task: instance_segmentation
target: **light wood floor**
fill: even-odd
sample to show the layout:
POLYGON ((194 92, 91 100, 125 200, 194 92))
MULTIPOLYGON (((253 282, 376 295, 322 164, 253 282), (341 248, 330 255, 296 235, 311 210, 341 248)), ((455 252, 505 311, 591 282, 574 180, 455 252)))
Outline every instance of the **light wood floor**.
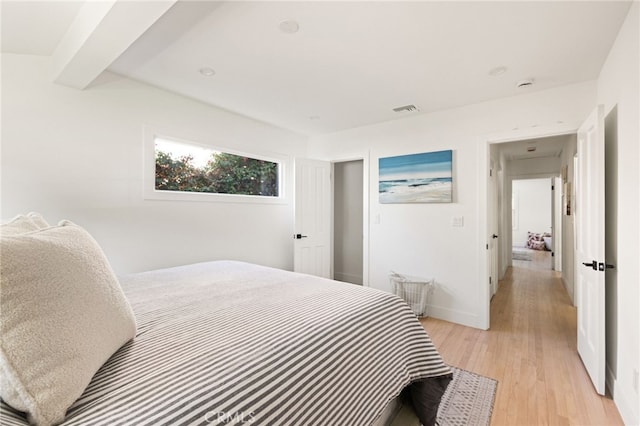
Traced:
POLYGON ((474 329, 431 318, 421 319, 422 323, 447 363, 499 380, 492 417, 491 425, 623 425, 622 420, 611 398, 597 395, 579 358, 576 347, 576 313, 557 273, 550 270, 551 261, 548 253, 534 253, 532 261, 514 261, 514 265, 507 273, 491 303, 491 325, 488 331, 474 329))

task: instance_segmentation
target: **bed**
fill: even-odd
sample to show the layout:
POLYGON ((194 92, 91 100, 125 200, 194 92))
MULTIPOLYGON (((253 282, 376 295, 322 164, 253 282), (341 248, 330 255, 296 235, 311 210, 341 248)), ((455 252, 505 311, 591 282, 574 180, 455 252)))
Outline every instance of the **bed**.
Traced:
MULTIPOLYGON (((141 273, 120 277, 119 283, 135 317, 137 327, 134 338, 127 341, 99 368, 77 400, 71 404, 62 421, 63 425, 228 425, 375 425, 387 422, 391 408, 401 395, 412 405, 423 424, 434 424, 437 407, 451 375, 424 329, 404 302, 394 295, 381 291, 291 272, 235 261, 215 261, 141 273)), ((1 401, 0 423, 7 425, 28 425, 25 415, 1 401)))

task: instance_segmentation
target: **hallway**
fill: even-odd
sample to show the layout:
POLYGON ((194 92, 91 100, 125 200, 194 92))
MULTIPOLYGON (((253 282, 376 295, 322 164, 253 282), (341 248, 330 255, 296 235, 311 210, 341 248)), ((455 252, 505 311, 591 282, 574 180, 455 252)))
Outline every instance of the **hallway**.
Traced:
POLYGON ((597 395, 579 358, 576 348, 576 312, 557 272, 550 270, 550 254, 546 252, 532 253, 531 261, 514 260, 491 303, 491 328, 487 332, 431 318, 421 319, 422 323, 447 363, 499 380, 492 418, 492 425, 623 425, 622 420, 611 398, 597 395))

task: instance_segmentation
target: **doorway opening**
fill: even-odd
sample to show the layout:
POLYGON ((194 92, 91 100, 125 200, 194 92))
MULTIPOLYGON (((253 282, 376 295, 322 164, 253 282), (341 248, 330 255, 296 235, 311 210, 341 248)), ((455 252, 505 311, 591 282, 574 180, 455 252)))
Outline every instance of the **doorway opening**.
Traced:
POLYGON ((515 265, 544 266, 545 269, 561 272, 561 280, 570 298, 574 303, 573 262, 573 218, 570 214, 570 208, 573 174, 573 158, 576 152, 577 140, 575 132, 560 135, 489 144, 491 170, 496 170, 493 191, 498 194, 489 194, 488 199, 490 216, 488 222, 493 228, 492 233, 500 236, 494 248, 497 266, 490 280, 494 282, 503 278, 509 267, 515 265))
POLYGON ((553 203, 555 191, 554 178, 533 178, 531 179, 513 179, 511 197, 512 215, 512 264, 521 266, 532 265, 545 269, 554 269, 553 258, 556 254, 554 250, 554 239, 560 238, 553 220, 555 216, 554 211, 555 203, 553 203))
POLYGON ((333 276, 335 280, 361 285, 365 282, 364 273, 364 161, 360 159, 333 163, 333 276))
MULTIPOLYGON (((563 254, 562 283, 570 297, 572 304, 577 307, 577 351, 596 392, 601 395, 605 393, 605 381, 616 381, 614 376, 611 380, 605 380, 607 373, 606 341, 610 326, 605 319, 610 311, 616 310, 618 306, 607 306, 605 287, 606 272, 614 270, 616 264, 608 264, 606 257, 606 229, 607 218, 605 212, 605 188, 610 184, 613 190, 617 190, 615 163, 610 167, 605 167, 608 153, 615 152, 615 111, 605 118, 603 105, 598 105, 585 120, 575 133, 541 132, 549 140, 556 138, 573 138, 565 143, 565 148, 560 155, 561 175, 563 182, 563 244, 563 254), (578 288, 574 294, 574 281, 578 288), (575 236, 568 236, 571 230, 575 236)), ((483 271, 489 271, 492 254, 490 247, 491 233, 495 228, 491 225, 496 216, 510 222, 510 215, 506 215, 503 207, 495 203, 492 192, 497 186, 491 178, 494 162, 503 170, 507 161, 506 154, 501 148, 508 146, 509 140, 503 137, 488 139, 483 152, 484 165, 480 170, 488 176, 481 187, 483 197, 487 204, 482 224, 487 250, 483 271)), ((490 328, 490 293, 486 291, 486 302, 481 308, 485 327, 490 328)), ((530 153, 537 151, 535 146, 525 152, 530 153)), ((504 262, 504 244, 500 261, 504 262)), ((616 214, 615 207, 611 207, 612 213, 616 214)), ((520 140, 519 144, 531 141, 520 140)))

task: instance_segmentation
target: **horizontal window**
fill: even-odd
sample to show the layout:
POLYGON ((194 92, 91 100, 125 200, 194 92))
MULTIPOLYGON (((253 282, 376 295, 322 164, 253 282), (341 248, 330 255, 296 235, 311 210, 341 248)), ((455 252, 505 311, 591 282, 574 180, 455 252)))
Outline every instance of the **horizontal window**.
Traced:
POLYGON ((262 196, 271 197, 279 197, 279 164, 275 162, 218 151, 197 146, 179 143, 165 139, 155 138, 155 190, 262 196))
POLYGON ((153 146, 153 164, 146 163, 150 166, 145 173, 145 198, 157 199, 213 201, 228 198, 235 201, 264 200, 282 200, 282 161, 238 152, 230 152, 180 140, 176 140, 162 136, 154 135, 150 141, 153 146), (153 170, 153 183, 146 179, 153 170))

